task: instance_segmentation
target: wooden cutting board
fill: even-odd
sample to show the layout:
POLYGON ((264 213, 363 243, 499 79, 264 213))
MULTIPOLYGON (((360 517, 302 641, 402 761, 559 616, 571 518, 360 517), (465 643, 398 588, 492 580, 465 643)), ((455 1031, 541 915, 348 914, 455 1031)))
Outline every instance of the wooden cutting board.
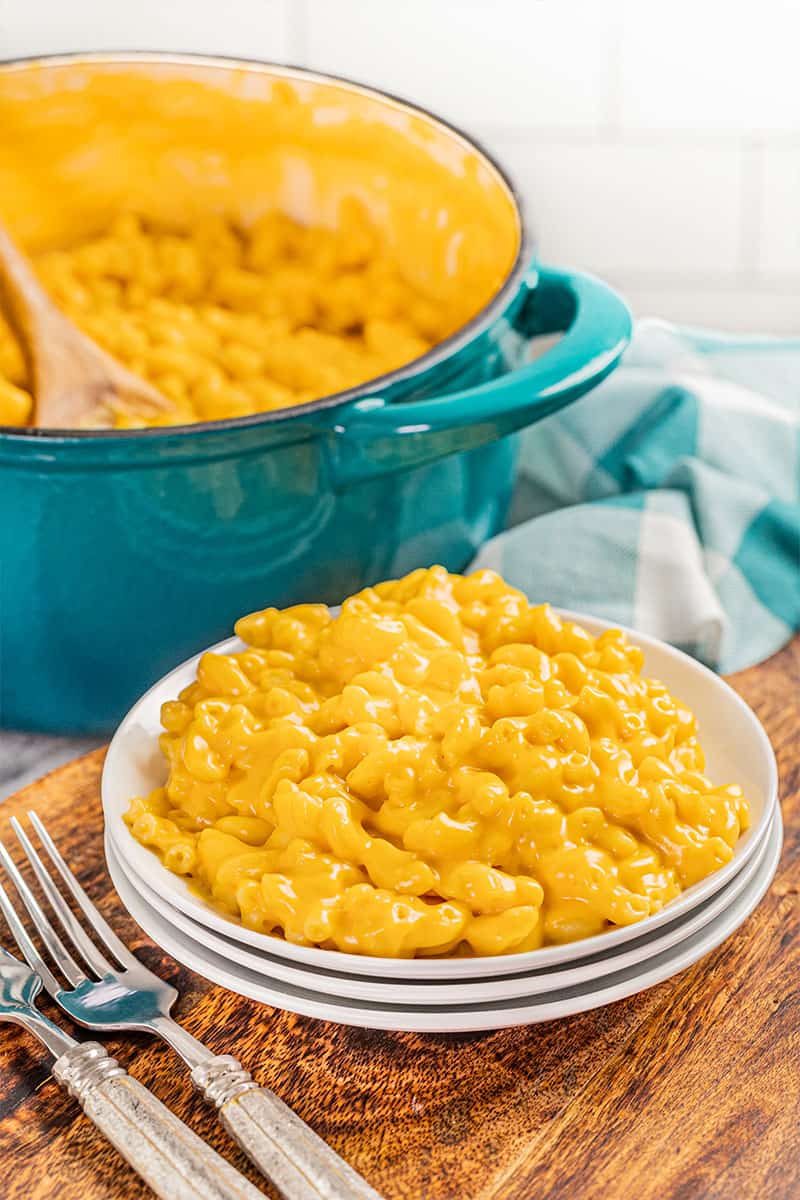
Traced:
MULTIPOLYGON (((32 806, 43 816, 82 882, 123 939, 182 992, 176 1015, 217 1052, 233 1051, 390 1200, 746 1200, 798 1200, 800 1186, 800 638, 771 660, 731 680, 763 720, 779 759, 786 842, 777 878, 758 910, 728 942, 686 972, 636 997, 559 1022, 482 1034, 429 1036, 361 1031, 287 1014, 240 998, 182 968, 152 945, 120 907, 104 867, 99 789, 101 750, 48 776, 0 806, 0 835, 9 843, 8 819, 32 806)), ((53 1082, 49 1061, 35 1041, 13 1027, 2 1026, 0 1038, 0 1196, 7 1200, 137 1199, 151 1194, 53 1082)), ((250 1169, 190 1088, 171 1051, 148 1037, 109 1041, 112 1054, 242 1170, 250 1169)), ((47 1002, 49 1016, 66 1020, 47 1002)))

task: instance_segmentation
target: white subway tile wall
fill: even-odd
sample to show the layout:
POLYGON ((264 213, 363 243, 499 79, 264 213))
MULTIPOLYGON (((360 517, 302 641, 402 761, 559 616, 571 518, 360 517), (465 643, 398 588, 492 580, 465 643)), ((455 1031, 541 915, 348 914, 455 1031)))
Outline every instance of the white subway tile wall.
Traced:
POLYGON ((718 3, 713 0, 672 0, 668 3, 629 0, 624 6, 625 18, 621 26, 619 51, 621 115, 624 128, 679 131, 697 134, 796 133, 800 130, 800 89, 797 70, 797 38, 800 28, 797 0, 760 0, 756 3, 718 3))
POLYGON ((283 0, 155 0, 0 0, 0 58, 80 50, 161 49, 260 57, 284 61, 290 56, 289 39, 290 4, 283 0))
POLYGON ((311 64, 369 82, 414 100, 471 129, 538 129, 595 132, 608 119, 613 81, 608 65, 615 52, 616 31, 610 5, 579 0, 552 0, 544 2, 465 0, 407 0, 391 4, 384 0, 303 0, 305 52, 311 64))
POLYGON ((718 0, 401 0, 105 0, 0 0, 0 57, 74 49, 130 47, 197 50, 289 61, 360 79, 417 100, 476 134, 512 170, 521 184, 545 260, 599 271, 625 291, 638 313, 741 331, 800 334, 800 24, 799 0, 760 0, 757 5, 718 0))
POLYGON ((567 145, 498 137, 493 141, 502 161, 507 163, 518 179, 544 254, 558 262, 580 265, 603 274, 616 273, 646 281, 667 274, 700 284, 710 275, 721 281, 735 278, 739 265, 740 208, 729 200, 741 194, 742 156, 737 147, 681 145, 668 149, 644 141, 616 142, 601 140, 567 145))

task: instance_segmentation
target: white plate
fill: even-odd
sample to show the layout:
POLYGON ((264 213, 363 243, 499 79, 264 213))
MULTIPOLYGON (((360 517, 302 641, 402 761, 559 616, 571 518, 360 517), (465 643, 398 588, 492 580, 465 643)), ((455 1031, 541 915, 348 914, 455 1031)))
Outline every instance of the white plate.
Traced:
MULTIPOLYGON (((460 979, 537 970, 609 951, 630 940, 637 939, 682 916, 726 885, 756 850, 777 801, 777 770, 770 742, 753 712, 722 679, 687 655, 655 639, 629 631, 630 639, 645 651, 645 673, 662 680, 697 716, 706 753, 706 773, 716 782, 739 782, 751 804, 752 826, 737 844, 733 859, 721 869, 689 889, 660 912, 636 924, 576 942, 520 954, 479 958, 393 959, 355 955, 290 944, 282 939, 250 930, 219 913, 191 890, 184 879, 166 870, 156 855, 136 842, 122 819, 131 797, 146 794, 164 782, 167 770, 157 743, 161 703, 172 698, 194 679, 200 654, 182 664, 152 687, 124 718, 109 747, 102 778, 102 795, 106 827, 118 856, 166 903, 204 926, 230 938, 316 969, 403 979, 460 979)), ((595 634, 610 627, 609 623, 578 614, 564 613, 595 634)), ((231 652, 243 648, 239 639, 231 638, 212 647, 217 652, 231 652)))
POLYGON ((181 964, 227 989, 271 1006, 309 1017, 365 1028, 431 1033, 467 1032, 536 1023, 561 1018, 617 1001, 652 986, 684 970, 721 944, 750 914, 766 892, 777 868, 782 844, 782 820, 777 809, 765 854, 752 880, 732 903, 712 922, 676 946, 640 963, 591 982, 548 994, 542 1001, 535 994, 512 1000, 429 1008, 341 1000, 278 981, 266 981, 264 977, 225 959, 162 920, 131 885, 120 868, 112 845, 107 846, 108 868, 123 905, 152 940, 181 964))
POLYGON ((585 983, 653 957, 693 935, 721 914, 751 882, 769 849, 769 838, 764 838, 757 851, 729 884, 684 917, 679 918, 655 933, 626 943, 616 953, 596 955, 584 959, 576 966, 564 965, 528 973, 452 982, 432 980, 426 982, 373 979, 362 976, 294 965, 280 958, 219 935, 166 905, 141 879, 137 879, 106 842, 106 857, 113 860, 113 879, 121 875, 165 926, 178 930, 227 961, 235 963, 270 981, 280 981, 331 997, 391 1004, 401 1000, 404 1005, 447 1005, 509 999, 529 995, 534 991, 538 995, 585 983))

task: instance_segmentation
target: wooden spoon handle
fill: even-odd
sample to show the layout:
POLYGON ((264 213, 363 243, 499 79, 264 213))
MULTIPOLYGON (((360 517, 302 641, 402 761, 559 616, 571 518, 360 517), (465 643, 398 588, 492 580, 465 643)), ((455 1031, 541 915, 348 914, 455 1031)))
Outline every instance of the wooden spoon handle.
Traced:
POLYGON ((0 223, 0 291, 9 320, 21 344, 33 386, 36 425, 49 428, 100 427, 112 425, 115 411, 131 411, 144 419, 156 418, 172 408, 171 403, 153 387, 130 372, 69 321, 44 290, 27 258, 19 249, 5 228, 0 223))
POLYGON ((0 288, 4 304, 4 310, 18 338, 29 365, 33 367, 33 349, 49 324, 65 322, 65 319, 42 287, 29 261, 16 245, 4 227, 0 223, 0 288))
POLYGON ((101 408, 111 397, 111 391, 105 384, 103 371, 98 378, 98 355, 103 353, 64 316, 41 285, 30 263, 4 227, 0 223, 0 287, 5 312, 18 339, 28 368, 34 396, 35 424, 68 427, 85 423, 87 387, 95 385, 92 391, 97 407, 101 408))

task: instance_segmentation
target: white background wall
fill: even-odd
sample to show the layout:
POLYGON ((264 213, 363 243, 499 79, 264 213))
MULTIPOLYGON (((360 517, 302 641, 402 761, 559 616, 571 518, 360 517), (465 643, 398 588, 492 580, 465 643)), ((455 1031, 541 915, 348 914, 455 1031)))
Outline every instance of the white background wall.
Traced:
POLYGON ((418 100, 477 134, 516 172, 540 235, 541 254, 550 261, 595 269, 624 289, 637 311, 726 328, 800 334, 800 0, 456 0, 0 0, 0 57, 68 49, 153 48, 211 51, 294 62, 349 75, 418 100))

